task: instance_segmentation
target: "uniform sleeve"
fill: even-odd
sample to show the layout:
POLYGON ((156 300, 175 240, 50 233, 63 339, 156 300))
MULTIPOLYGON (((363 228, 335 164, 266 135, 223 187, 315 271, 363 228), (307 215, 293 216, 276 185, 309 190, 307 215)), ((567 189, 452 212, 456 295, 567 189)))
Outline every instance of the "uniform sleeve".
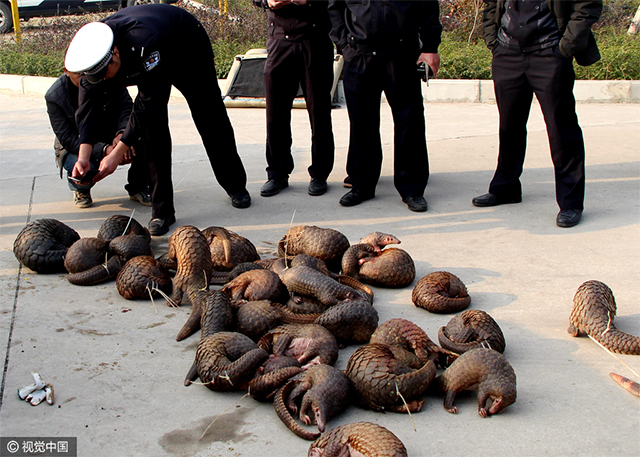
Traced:
POLYGON ((328 5, 328 11, 331 22, 331 29, 330 34, 331 40, 335 43, 338 53, 342 54, 343 49, 347 46, 348 42, 347 33, 347 29, 345 21, 346 7, 346 2, 343 0, 329 0, 328 5))
POLYGON ((498 21, 497 0, 484 0, 486 5, 483 11, 483 18, 482 22, 483 32, 483 37, 488 48, 492 50, 496 46, 498 31, 498 21))
POLYGON ((602 0, 594 1, 574 1, 573 11, 567 25, 559 44, 559 48, 563 55, 570 57, 575 56, 586 48, 589 43, 592 25, 600 18, 603 4, 602 0))
POLYGON ((79 140, 77 130, 72 120, 65 112, 59 104, 52 100, 46 98, 47 111, 52 129, 64 149, 70 153, 77 154, 79 147, 79 140))
POLYGON ((440 13, 438 0, 429 0, 422 2, 423 9, 422 14, 422 19, 419 27, 420 39, 422 43, 421 53, 437 53, 441 42, 442 26, 440 22, 439 15, 440 13))

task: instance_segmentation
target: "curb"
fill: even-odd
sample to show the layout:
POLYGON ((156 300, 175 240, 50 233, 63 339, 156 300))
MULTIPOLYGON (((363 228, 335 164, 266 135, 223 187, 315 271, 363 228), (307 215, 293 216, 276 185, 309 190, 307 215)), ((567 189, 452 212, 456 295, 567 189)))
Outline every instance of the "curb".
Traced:
MULTIPOLYGON (((495 103, 492 80, 430 80, 429 86, 423 84, 423 95, 425 103, 495 103)), ((609 80, 601 81, 579 80, 575 83, 574 94, 578 103, 640 103, 640 80, 609 80)), ((44 94, 56 78, 48 77, 13 75, 0 75, 0 90, 4 89, 25 94, 44 94)), ((338 102, 344 103, 344 94, 341 80, 337 89, 338 102)), ((177 90, 172 89, 171 98, 184 98, 177 90)), ((218 84, 224 89, 227 80, 218 80, 218 84)))

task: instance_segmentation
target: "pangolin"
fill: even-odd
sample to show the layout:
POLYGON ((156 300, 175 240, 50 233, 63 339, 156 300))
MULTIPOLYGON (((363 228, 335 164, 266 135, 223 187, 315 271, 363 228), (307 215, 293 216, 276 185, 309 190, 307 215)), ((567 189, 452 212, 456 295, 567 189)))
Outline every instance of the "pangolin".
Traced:
POLYGON ((349 242, 346 236, 340 232, 334 229, 311 226, 300 225, 291 227, 279 242, 278 247, 278 252, 280 256, 291 256, 304 253, 320 259, 324 261, 329 269, 333 271, 338 271, 340 267, 341 258, 349 246, 349 242))
POLYGON ((359 299, 360 300, 346 301, 329 308, 314 319, 313 323, 320 325, 328 329, 336 338, 339 343, 343 345, 354 343, 367 343, 378 325, 379 319, 378 313, 375 309, 368 301, 359 299))
POLYGON ((64 261, 68 248, 80 238, 79 233, 59 220, 53 219, 39 219, 27 224, 18 234, 14 241, 13 248, 14 255, 21 264, 38 273, 52 273, 65 272, 64 261))
POLYGON ((334 336, 325 328, 316 324, 285 324, 271 330, 259 340, 259 346, 277 355, 293 356, 302 364, 305 369, 312 365, 321 363, 333 366, 338 356, 338 345, 334 336))
POLYGON ((380 287, 399 288, 404 287, 412 283, 415 278, 415 263, 407 252, 398 248, 387 248, 378 253, 370 244, 357 244, 350 247, 345 253, 342 260, 342 269, 344 274, 352 277, 364 283, 380 287))
POLYGON ((337 427, 324 434, 310 445, 308 457, 345 457, 349 456, 356 457, 408 457, 407 450, 399 438, 385 427, 369 422, 356 422, 337 427))
POLYGON ((252 262, 261 259, 254 245, 248 239, 241 236, 236 233, 225 228, 212 226, 204 229, 202 232, 206 239, 209 245, 214 270, 223 271, 230 271, 237 265, 244 262, 252 262))
POLYGON ((147 228, 143 226, 135 219, 129 216, 121 215, 114 215, 107 218, 102 224, 97 233, 97 238, 110 241, 119 236, 131 234, 143 236, 150 240, 150 235, 147 228))
POLYGON ((472 309, 466 310, 451 319, 446 326, 440 328, 438 334, 438 339, 440 344, 443 348, 455 353, 461 354, 471 349, 480 347, 491 348, 503 354, 506 347, 505 339, 501 329, 492 317, 487 313, 481 310, 472 309))
POLYGON ((172 281, 166 270, 156 259, 151 256, 140 255, 128 260, 116 277, 116 287, 121 296, 128 300, 138 298, 150 298, 158 295, 157 289, 167 294, 171 294, 172 288, 172 281))
POLYGON ((609 374, 612 379, 631 394, 637 397, 640 397, 640 384, 616 373, 611 372, 609 374))
POLYGON ((65 260, 65 266, 69 272, 68 279, 72 284, 87 286, 100 283, 116 277, 129 259, 139 256, 152 256, 153 252, 150 246, 150 236, 131 234, 117 236, 109 241, 99 238, 83 238, 79 240, 70 247, 65 260))
POLYGON ((355 389, 360 402, 374 410, 386 410, 398 412, 416 412, 421 410, 425 399, 420 398, 436 375, 436 366, 432 361, 428 361, 422 368, 415 370, 407 366, 396 358, 391 348, 384 344, 367 344, 356 350, 349 360, 345 372, 355 389))
POLYGON ((328 420, 343 411, 349 403, 350 383, 341 371, 329 365, 320 364, 311 367, 307 370, 297 375, 275 394, 274 404, 277 415, 289 429, 299 436, 305 439, 317 439, 318 434, 308 432, 297 424, 291 414, 299 411, 299 417, 305 425, 317 424, 319 432, 324 432, 328 420))
POLYGON ((502 354, 492 349, 484 348, 477 348, 464 353, 453 362, 441 375, 436 378, 436 386, 445 393, 444 408, 449 412, 456 414, 459 410, 454 404, 456 394, 464 390, 478 390, 478 413, 482 418, 503 412, 505 408, 516 401, 516 376, 512 367, 502 354), (492 401, 491 405, 486 409, 487 401, 492 401))
POLYGON ((458 312, 468 307, 471 303, 471 299, 463 282, 456 276, 451 273, 443 271, 438 271, 429 274, 420 279, 416 284, 412 292, 412 300, 415 306, 422 308, 434 313, 451 313, 458 312))
POLYGON ((248 337, 239 333, 222 331, 201 339, 197 349, 194 365, 196 373, 192 367, 185 380, 185 386, 195 379, 195 373, 209 389, 216 391, 245 390, 258 369, 269 357, 266 351, 260 348, 248 337))
POLYGON ((401 242, 398 238, 393 235, 380 232, 376 231, 368 234, 360 239, 359 244, 368 244, 372 246, 375 251, 379 252, 385 247, 390 244, 400 244, 401 242))
POLYGON ((182 302, 183 296, 186 293, 193 306, 192 313, 177 336, 177 341, 181 341, 196 332, 200 327, 201 309, 200 302, 208 290, 209 282, 213 268, 208 245, 204 236, 196 227, 186 225, 176 229, 169 238, 169 244, 168 257, 177 263, 177 270, 174 278, 172 302, 178 305, 182 302))
MULTIPOLYGON (((438 364, 441 358, 445 357, 444 351, 430 339, 424 330, 414 323, 402 318, 395 318, 382 323, 373 333, 370 339, 370 343, 378 343, 383 344, 413 353, 421 362, 419 366, 423 365, 430 360, 438 364)), ((394 351, 397 359, 400 353, 394 351)))
POLYGON ((222 291, 228 294, 234 302, 239 305, 248 301, 270 300, 276 302, 285 302, 288 298, 288 293, 284 285, 276 273, 265 269, 257 269, 244 272, 223 286, 222 291))
POLYGON ((640 337, 628 334, 617 329, 613 322, 617 311, 615 299, 612 290, 605 284, 596 280, 591 280, 583 283, 578 289, 574 297, 572 311, 569 319, 570 323, 567 331, 572 336, 577 337, 582 332, 586 333, 605 347, 610 351, 623 354, 640 355, 640 337))
POLYGON ((285 285, 291 296, 301 295, 313 298, 328 306, 333 306, 344 300, 365 297, 362 293, 349 286, 345 285, 314 269, 306 266, 299 265, 294 267, 288 268, 281 273, 280 278, 285 285))
POLYGON ((249 382, 248 391, 251 397, 259 401, 267 401, 272 399, 278 389, 284 385, 290 378, 304 371, 298 361, 295 357, 271 355, 267 361, 258 369, 254 378, 249 382))

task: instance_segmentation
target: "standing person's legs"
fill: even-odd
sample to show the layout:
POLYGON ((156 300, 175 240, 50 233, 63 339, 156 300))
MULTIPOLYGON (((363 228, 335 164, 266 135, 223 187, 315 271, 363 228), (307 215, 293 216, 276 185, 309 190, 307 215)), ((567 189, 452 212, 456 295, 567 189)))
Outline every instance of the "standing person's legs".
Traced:
MULTIPOLYGON (((149 170, 152 205, 152 219, 158 219, 169 221, 175 221, 175 212, 172 179, 172 142, 169 128, 168 105, 158 103, 159 108, 148 114, 145 120, 145 127, 142 131, 142 140, 146 146, 147 158, 149 170)), ((166 98, 167 104, 171 88, 167 86, 163 94, 157 94, 157 97, 166 98)), ((172 223, 169 222, 166 228, 172 223)), ((135 106, 133 115, 135 115, 135 106)))
POLYGON ((533 93, 525 73, 525 57, 521 53, 499 46, 494 52, 492 68, 496 100, 500 118, 499 137, 499 151, 497 167, 489 188, 489 192, 502 200, 513 201, 520 201, 522 192, 520 179, 523 169, 527 138, 527 123, 531 107, 533 93))
POLYGON ((382 151, 380 131, 380 106, 382 89, 381 74, 377 70, 378 65, 371 56, 357 54, 344 64, 344 88, 350 122, 350 131, 347 161, 347 173, 351 180, 353 187, 352 191, 360 193, 368 198, 373 198, 382 167, 382 151))
POLYGON ((230 196, 235 207, 250 207, 250 198, 246 188, 247 176, 236 146, 234 131, 223 102, 217 80, 213 53, 210 42, 202 26, 194 27, 185 39, 190 44, 186 48, 174 73, 172 84, 186 97, 195 125, 200 135, 216 179, 230 196), (194 82, 194 76, 206 79, 201 82, 194 82), (235 200, 239 196, 245 197, 241 199, 235 200))
POLYGON ((331 92, 334 77, 333 72, 334 51, 332 43, 328 37, 310 39, 301 43, 303 47, 299 68, 303 75, 303 87, 311 129, 311 164, 308 169, 309 174, 311 178, 325 182, 333 169, 335 153, 335 148, 331 114, 332 107, 331 92))
POLYGON ((585 151, 582 131, 579 125, 575 107, 575 100, 573 92, 575 77, 572 60, 565 58, 555 47, 532 54, 532 63, 528 73, 528 77, 540 103, 547 128, 552 158, 554 165, 557 202, 561 210, 582 210, 584 203, 585 181, 585 151))
POLYGON ((423 100, 419 78, 416 74, 416 64, 417 56, 405 54, 399 54, 388 62, 388 70, 389 80, 384 90, 393 115, 394 127, 394 184, 403 200, 408 197, 422 197, 429 179, 429 167, 426 140, 426 132, 423 100))
POLYGON ((267 45, 268 55, 265 65, 263 77, 266 100, 266 131, 267 135, 266 144, 267 175, 269 180, 287 181, 294 168, 294 163, 291 151, 292 142, 291 123, 291 116, 292 104, 298 90, 299 85, 296 68, 295 43, 286 40, 270 39, 267 45))

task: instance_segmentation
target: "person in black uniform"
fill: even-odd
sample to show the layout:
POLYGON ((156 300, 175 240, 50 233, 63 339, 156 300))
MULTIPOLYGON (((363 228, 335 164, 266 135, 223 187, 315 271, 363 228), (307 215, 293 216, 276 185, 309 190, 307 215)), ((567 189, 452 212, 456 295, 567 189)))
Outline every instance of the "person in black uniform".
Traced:
POLYGON ((334 162, 334 141, 331 118, 331 91, 333 83, 333 70, 334 52, 333 45, 329 37, 330 23, 327 11, 327 0, 253 0, 255 4, 269 9, 269 37, 267 45, 268 52, 264 72, 264 84, 266 97, 267 137, 266 152, 268 181, 261 187, 261 195, 267 197, 275 195, 288 186, 288 179, 295 166, 292 154, 291 111, 293 102, 301 86, 306 103, 311 127, 311 164, 308 169, 311 178, 308 193, 314 196, 323 195, 327 190, 327 179, 332 170, 334 162))
POLYGON ((149 224, 150 233, 157 236, 168 232, 169 226, 176 221, 171 176, 171 141, 168 119, 168 103, 171 89, 174 85, 185 97, 217 180, 229 195, 235 208, 250 207, 251 200, 246 187, 246 172, 237 151, 233 129, 222 100, 216 77, 214 58, 210 41, 202 25, 188 12, 178 7, 164 4, 148 4, 125 8, 101 21, 88 24, 79 30, 70 44, 65 61, 67 69, 84 73, 80 86, 80 103, 78 114, 81 144, 79 158, 73 170, 73 177, 82 176, 89 168, 90 145, 96 134, 94 93, 103 79, 114 79, 126 86, 137 85, 138 92, 127 128, 114 152, 102 159, 98 175, 93 180, 98 181, 115 170, 127 145, 141 138, 145 143, 151 173, 152 189, 152 218, 149 224))
POLYGON ((411 211, 427 211, 427 203, 423 195, 428 181, 429 173, 423 100, 417 66, 424 61, 436 75, 440 65, 438 50, 442 29, 439 19, 439 4, 437 0, 412 1, 387 1, 353 2, 341 0, 330 0, 328 9, 332 24, 331 37, 345 60, 343 82, 350 123, 350 135, 347 162, 347 175, 353 189, 341 198, 340 205, 354 206, 374 197, 382 166, 382 150, 380 134, 380 105, 382 91, 386 96, 394 118, 394 185, 411 211))
MULTIPOLYGON (((74 192, 74 204, 81 209, 93 205, 90 190, 95 183, 90 182, 82 183, 69 179, 78 157, 79 144, 79 133, 75 118, 75 113, 78 107, 78 87, 81 74, 71 72, 64 68, 64 73, 54 82, 45 95, 48 116, 55 136, 54 147, 57 166, 60 168, 60 175, 62 179, 63 169, 67 171, 69 187, 74 192)), ((101 96, 101 109, 97 111, 100 117, 98 134, 99 140, 92 147, 90 164, 91 170, 97 170, 103 157, 113 151, 127 125, 133 102, 126 88, 117 84, 104 84, 101 96)), ((128 172, 128 183, 125 187, 131 199, 147 206, 152 206, 148 188, 149 177, 148 166, 145 161, 143 148, 137 147, 126 152, 123 162, 132 164, 128 172)))
POLYGON ((579 65, 591 65, 601 58, 590 27, 601 17, 602 0, 485 0, 483 31, 486 44, 493 52, 492 71, 497 104, 500 116, 498 164, 488 192, 472 199, 473 205, 483 207, 522 202, 521 176, 525 157, 528 118, 534 92, 539 102, 545 119, 555 173, 556 199, 560 209, 555 222, 560 227, 572 227, 579 223, 583 211, 585 187, 585 152, 583 136, 575 110, 573 57, 579 65))

